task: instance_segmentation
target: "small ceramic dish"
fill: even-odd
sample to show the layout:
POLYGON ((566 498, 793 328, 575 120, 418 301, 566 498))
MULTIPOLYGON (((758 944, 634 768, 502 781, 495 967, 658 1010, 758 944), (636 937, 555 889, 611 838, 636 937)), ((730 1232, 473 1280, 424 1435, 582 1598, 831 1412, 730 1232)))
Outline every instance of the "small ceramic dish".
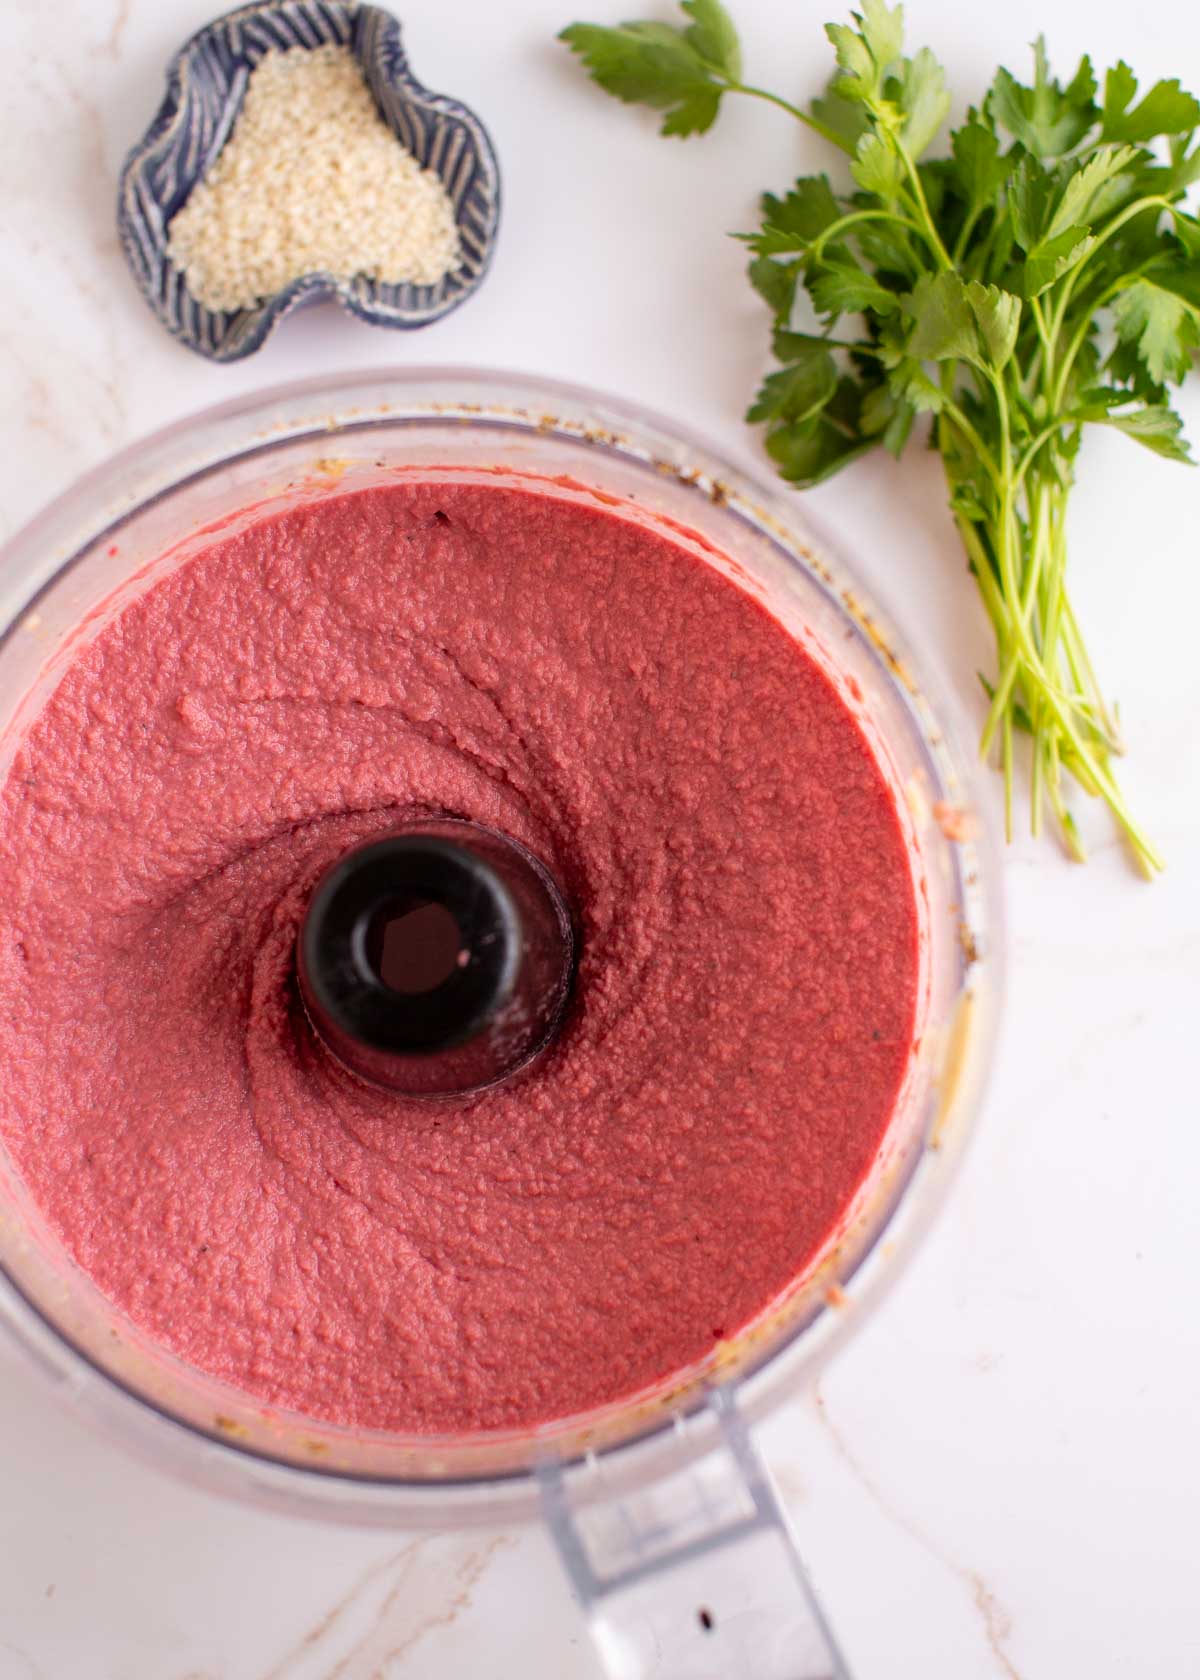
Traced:
POLYGON ((399 21, 385 9, 348 0, 254 0, 201 29, 180 50, 168 66, 166 95, 152 124, 125 161, 118 194, 118 231, 137 284, 165 328, 194 352, 216 361, 234 361, 257 351, 282 317, 299 305, 331 298, 369 324, 407 329, 428 325, 462 303, 481 284, 488 266, 499 220, 500 186, 497 160, 487 130, 470 110, 451 98, 428 91, 412 74, 402 45, 399 21), (231 135, 250 75, 260 58, 271 49, 309 48, 330 44, 352 49, 384 118, 418 163, 438 173, 453 204, 464 262, 434 285, 386 284, 360 275, 345 281, 324 273, 308 274, 249 308, 216 312, 190 294, 183 273, 167 256, 168 226, 231 135))

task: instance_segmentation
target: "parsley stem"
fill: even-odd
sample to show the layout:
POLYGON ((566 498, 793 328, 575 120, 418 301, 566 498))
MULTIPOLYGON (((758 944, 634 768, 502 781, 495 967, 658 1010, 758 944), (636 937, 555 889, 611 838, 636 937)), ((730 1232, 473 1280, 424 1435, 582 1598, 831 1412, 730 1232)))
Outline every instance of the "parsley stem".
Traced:
POLYGON ((1014 487, 1019 489, 1039 450, 1047 440, 1057 435, 1063 430, 1064 422, 1060 416, 1051 422, 1035 435, 1018 462, 1014 476, 1014 487))
POLYGON ((977 204, 965 219, 962 227, 955 242, 952 254, 952 260, 955 267, 961 267, 962 258, 966 250, 970 237, 973 232, 984 207, 977 204))
POLYGON ((1061 787, 1060 759, 1057 735, 1050 735, 1047 755, 1049 762, 1048 788, 1050 800, 1053 807, 1070 856, 1077 862, 1086 862, 1087 854, 1080 840, 1074 820, 1066 806, 1061 787))
POLYGON ((1054 352, 1040 298, 1034 296, 1029 303, 1030 313, 1035 325, 1042 353, 1044 378, 1048 379, 1052 376, 1054 361, 1054 352))
POLYGON ((931 215, 917 165, 903 143, 896 140, 896 148, 909 179, 915 200, 927 233, 927 240, 942 269, 948 270, 953 268, 952 262, 931 215))
POLYGON ((848 155, 853 156, 854 146, 835 130, 817 118, 770 91, 734 80, 729 80, 725 84, 729 91, 738 92, 770 103, 781 109, 848 155))
POLYGON ((1119 753, 1124 751, 1119 721, 1104 700, 1094 668, 1080 630, 1073 606, 1064 586, 1061 592, 1060 606, 1064 636, 1073 669, 1079 673, 1080 686, 1086 686, 1094 698, 1105 734, 1112 749, 1119 753))
MULTIPOLYGON (((1057 681, 1057 641, 1056 614, 1062 591, 1061 578, 1065 554, 1061 516, 1065 492, 1042 477, 1030 502, 1035 548, 1036 593, 1042 636, 1042 656, 1048 682, 1057 681)), ((1033 750, 1031 786, 1031 829, 1035 837, 1041 833, 1043 801, 1048 783, 1057 815, 1060 799, 1056 799, 1059 759, 1047 749, 1052 742, 1057 749, 1057 734, 1044 728, 1044 703, 1036 690, 1029 695, 1029 711, 1033 750)), ((1074 831, 1064 831, 1070 849, 1074 831)))
MULTIPOLYGON (((1001 755, 1006 784, 1006 821, 1011 822, 1012 730, 1012 692, 1017 675, 1023 672, 1029 700, 1035 755, 1047 734, 1053 748, 1043 781, 1072 855, 1081 859, 1083 850, 1059 789, 1059 764, 1069 758, 1071 772, 1084 790, 1103 799, 1126 834, 1143 873, 1149 876, 1164 867, 1162 858, 1134 822, 1107 761, 1108 741, 1103 737, 1093 749, 1081 729, 1095 733, 1087 715, 1093 699, 1103 709, 1062 582, 1065 552, 1060 485, 1052 486, 1049 503, 1051 564, 1044 583, 1050 611, 1041 638, 1045 652, 1039 651, 1031 623, 1020 608, 1026 592, 1017 590, 1011 543, 1014 516, 1009 489, 998 522, 999 592, 984 592, 995 625, 998 611, 1004 628, 998 639, 1007 692, 998 683, 980 751, 985 751, 998 727, 1001 732, 1001 755), (1053 650, 1062 641, 1078 688, 1086 687, 1091 694, 1067 695, 1058 681, 1053 650), (1062 635, 1059 626, 1071 626, 1073 634, 1062 635), (1059 754, 1060 736, 1068 753, 1059 754), (1052 722, 1056 727, 1048 732, 1044 723, 1052 722)), ((977 536, 960 515, 957 522, 970 552, 977 557, 976 572, 982 583, 986 560, 977 536)))
POLYGON ((975 527, 963 514, 959 513, 955 516, 960 535, 967 550, 972 572, 976 578, 983 595, 985 605, 998 637, 1003 634, 1004 611, 991 560, 986 551, 975 527))
POLYGON ((824 229, 809 248, 808 254, 813 260, 822 261, 825 246, 839 233, 849 227, 864 221, 884 220, 893 222, 910 230, 928 242, 928 233, 917 221, 901 215, 890 209, 864 209, 855 211, 839 218, 824 229))
POLYGON ((1173 216, 1178 213, 1171 201, 1161 195, 1149 195, 1137 200, 1113 217, 1105 229, 1095 236, 1094 242, 1088 254, 1065 278, 1052 325, 1052 335, 1055 340, 1062 333, 1067 308, 1079 279, 1095 258, 1096 254, 1111 237, 1133 218, 1152 208, 1167 209, 1173 216))
POLYGON ((999 488, 1001 480, 1000 472, 993 458, 976 429, 971 423, 958 404, 948 395, 944 395, 942 402, 942 414, 950 420, 970 445, 980 463, 985 469, 995 485, 999 488))
POLYGON ((1059 363, 1057 383, 1051 399, 1053 407, 1061 407, 1065 396, 1067 382, 1076 360, 1095 322, 1095 317, 1119 292, 1153 266, 1161 257, 1157 251, 1154 256, 1128 270, 1102 290, 1083 310, 1066 352, 1059 363))
MULTIPOLYGON (((1027 499, 1029 544, 1022 573, 1018 573, 1015 555, 1021 544, 1015 504, 1015 477, 1011 469, 1011 421, 1003 377, 991 374, 1001 435, 1002 492, 997 534, 1001 603, 1006 615, 1001 677, 994 690, 980 750, 986 753, 999 727, 1005 790, 1006 829, 1011 835, 1013 772, 1013 695, 1018 676, 1024 671, 1028 689, 1034 754, 1031 793, 1031 825, 1038 832, 1043 781, 1041 712, 1045 707, 1070 745, 1078 781, 1101 795, 1129 836, 1144 870, 1160 867, 1151 847, 1135 828, 1103 756, 1096 757, 1081 734, 1073 711, 1077 703, 1061 692, 1055 677, 1052 649, 1058 644, 1058 613, 1063 596, 1061 570, 1064 553, 1061 525, 1049 486, 1043 481, 1027 499), (1054 578, 1047 590, 1053 634, 1043 622, 1040 649, 1034 627, 1034 609, 1039 597, 1039 582, 1048 569, 1048 553, 1053 555, 1054 578)), ((1073 826, 1064 825, 1064 834, 1074 854, 1078 853, 1078 841, 1073 826)))
MULTIPOLYGON (((1010 425, 1007 398, 1002 377, 990 369, 986 372, 994 392, 1001 437, 1000 502, 996 544, 1000 586, 1008 620, 1014 629, 1026 629, 1020 616, 1020 597, 1012 548, 1012 536, 1014 520, 1010 425)), ((1011 736, 1008 728, 1011 696, 1023 649, 1015 635, 1005 651, 1001 678, 997 685, 980 743, 981 757, 989 752, 997 726, 1004 725, 1004 761, 1006 792, 1006 819, 1011 817, 1011 736)))

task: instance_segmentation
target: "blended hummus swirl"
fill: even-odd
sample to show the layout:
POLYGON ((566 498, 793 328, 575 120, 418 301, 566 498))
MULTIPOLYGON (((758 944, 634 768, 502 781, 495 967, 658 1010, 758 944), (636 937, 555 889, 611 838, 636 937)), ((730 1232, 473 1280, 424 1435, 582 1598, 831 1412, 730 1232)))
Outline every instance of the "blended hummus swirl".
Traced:
POLYGON ((26 1186, 70 1253, 120 1311, 184 1359, 268 1403, 343 1424, 423 1433, 531 1425, 624 1397, 684 1369, 752 1319, 813 1260, 878 1154, 912 1050, 919 936, 911 864, 893 797, 855 718, 824 673, 759 603, 670 536, 565 488, 429 478, 343 491, 215 533, 83 642, 18 747, 0 794, 0 1136, 26 1186), (422 812, 468 817, 512 834, 544 859, 565 890, 580 930, 581 960, 569 1018, 547 1057, 512 1084, 455 1102, 410 1102, 360 1086, 314 1042, 296 993, 293 947, 308 893, 323 869, 352 843, 422 812))

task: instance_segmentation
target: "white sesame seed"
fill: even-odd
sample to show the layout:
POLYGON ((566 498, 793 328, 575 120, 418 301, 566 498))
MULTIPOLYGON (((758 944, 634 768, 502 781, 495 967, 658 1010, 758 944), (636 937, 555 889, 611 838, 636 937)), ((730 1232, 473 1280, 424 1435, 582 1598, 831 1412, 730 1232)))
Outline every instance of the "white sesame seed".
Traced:
POLYGON ((168 255, 184 272, 190 292, 215 311, 248 307, 304 275, 320 273, 341 280, 361 275, 386 283, 434 284, 462 263, 452 204, 436 172, 422 169, 381 117, 357 61, 346 47, 325 46, 267 52, 251 74, 234 132, 209 171, 169 225, 168 255))

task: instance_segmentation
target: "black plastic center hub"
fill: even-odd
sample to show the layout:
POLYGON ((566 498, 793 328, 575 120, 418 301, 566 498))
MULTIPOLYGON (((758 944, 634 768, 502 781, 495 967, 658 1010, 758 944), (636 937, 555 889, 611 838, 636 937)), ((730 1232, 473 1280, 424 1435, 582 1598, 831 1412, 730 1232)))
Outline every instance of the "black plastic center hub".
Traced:
POLYGON ((428 993, 442 984, 469 955, 459 924, 452 912, 441 903, 418 896, 388 902, 373 915, 365 933, 366 962, 388 988, 405 996, 428 993))
POLYGON ((517 841, 481 826, 447 818, 365 843, 341 857, 318 882, 299 933, 298 970, 302 994, 313 1026, 334 1055, 361 1078, 413 1096, 456 1095, 494 1083, 524 1067, 547 1046, 562 1018, 573 972, 574 944, 566 903, 544 866, 517 841))

